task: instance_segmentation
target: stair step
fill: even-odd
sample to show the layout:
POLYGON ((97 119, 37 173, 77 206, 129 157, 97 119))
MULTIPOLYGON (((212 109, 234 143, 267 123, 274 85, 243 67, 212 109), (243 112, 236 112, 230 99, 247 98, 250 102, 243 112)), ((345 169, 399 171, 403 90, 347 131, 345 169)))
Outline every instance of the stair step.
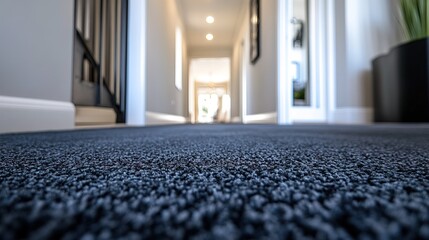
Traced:
POLYGON ((87 107, 77 106, 76 108, 75 121, 75 125, 77 126, 94 125, 100 125, 115 124, 116 122, 116 115, 115 111, 111 108, 99 107, 87 107))

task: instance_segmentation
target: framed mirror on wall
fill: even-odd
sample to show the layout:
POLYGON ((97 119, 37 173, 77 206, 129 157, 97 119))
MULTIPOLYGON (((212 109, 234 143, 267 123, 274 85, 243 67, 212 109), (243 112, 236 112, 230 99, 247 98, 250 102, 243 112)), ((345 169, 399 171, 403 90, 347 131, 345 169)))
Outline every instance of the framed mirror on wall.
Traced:
POLYGON ((291 65, 290 65, 293 94, 293 106, 308 106, 311 104, 310 97, 310 64, 309 27, 309 0, 292 0, 292 18, 289 23, 292 24, 291 31, 290 47, 291 51, 291 65))
POLYGON ((260 1, 258 0, 251 0, 250 3, 250 60, 252 64, 256 63, 260 55, 260 1))

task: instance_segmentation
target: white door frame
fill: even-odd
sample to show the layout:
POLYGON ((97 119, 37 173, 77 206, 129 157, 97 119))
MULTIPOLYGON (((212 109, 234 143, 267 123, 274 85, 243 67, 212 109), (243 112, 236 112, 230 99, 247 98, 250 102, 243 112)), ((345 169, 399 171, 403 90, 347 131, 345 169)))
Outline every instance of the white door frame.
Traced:
POLYGON ((277 60, 278 64, 277 69, 277 110, 277 123, 282 125, 283 124, 291 124, 292 122, 291 116, 290 112, 292 104, 292 100, 289 93, 293 90, 288 82, 288 76, 289 72, 286 66, 289 66, 289 56, 288 39, 291 39, 288 35, 290 31, 290 27, 288 23, 288 19, 290 19, 292 14, 292 10, 290 7, 292 1, 286 0, 277 0, 278 8, 277 31, 278 31, 277 38, 277 60))
POLYGON ((127 77, 126 100, 126 124, 133 125, 146 125, 146 52, 146 23, 147 25, 146 16, 147 0, 130 0, 128 8, 129 13, 128 20, 128 36, 127 77))
POLYGON ((278 0, 278 79, 278 95, 277 102, 278 124, 290 124, 296 122, 328 122, 328 112, 331 112, 335 106, 335 17, 334 0, 310 0, 310 10, 309 14, 310 22, 309 26, 310 42, 310 50, 314 53, 310 55, 310 99, 311 103, 309 107, 303 107, 293 106, 292 95, 292 88, 290 72, 288 68, 290 62, 288 54, 291 50, 291 40, 293 36, 290 35, 292 25, 288 23, 292 15, 293 4, 292 0, 278 0))
POLYGON ((247 70, 248 72, 247 66, 248 60, 247 56, 248 56, 246 51, 247 47, 246 43, 245 38, 244 38, 241 43, 239 48, 239 60, 240 58, 239 65, 240 63, 239 72, 239 78, 240 100, 240 115, 241 121, 242 123, 246 123, 247 108, 247 70))

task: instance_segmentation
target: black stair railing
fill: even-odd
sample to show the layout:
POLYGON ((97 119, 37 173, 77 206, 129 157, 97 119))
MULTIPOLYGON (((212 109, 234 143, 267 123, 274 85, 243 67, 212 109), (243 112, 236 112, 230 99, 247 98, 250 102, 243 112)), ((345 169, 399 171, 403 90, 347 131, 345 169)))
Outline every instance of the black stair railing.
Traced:
POLYGON ((127 73, 126 75, 127 58, 128 0, 113 0, 109 1, 97 0, 75 0, 75 59, 74 70, 75 78, 74 83, 73 100, 76 105, 107 107, 113 108, 116 113, 118 123, 124 123, 126 114, 126 85, 127 73), (98 15, 98 32, 90 32, 95 30, 96 15, 98 15), (98 46, 98 58, 95 57, 95 47, 98 46), (119 38, 117 38, 118 30, 120 28, 119 38), (78 30, 77 24, 79 20, 80 26, 78 30), (112 17, 112 10, 115 14, 112 17), (112 42, 112 33, 114 36, 112 42), (97 34, 97 40, 94 39, 97 34), (93 95, 91 96, 82 96, 84 95, 93 95), (89 35, 86 39, 84 36, 89 35), (97 10, 99 14, 95 14, 97 10))

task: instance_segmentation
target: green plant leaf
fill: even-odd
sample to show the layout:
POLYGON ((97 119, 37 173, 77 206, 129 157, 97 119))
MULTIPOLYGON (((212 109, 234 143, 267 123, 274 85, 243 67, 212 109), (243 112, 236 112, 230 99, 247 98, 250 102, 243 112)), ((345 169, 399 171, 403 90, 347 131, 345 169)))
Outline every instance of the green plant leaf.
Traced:
POLYGON ((405 29, 406 34, 409 40, 413 40, 423 38, 429 36, 429 5, 428 0, 400 0, 400 12, 402 20, 402 25, 405 29))

